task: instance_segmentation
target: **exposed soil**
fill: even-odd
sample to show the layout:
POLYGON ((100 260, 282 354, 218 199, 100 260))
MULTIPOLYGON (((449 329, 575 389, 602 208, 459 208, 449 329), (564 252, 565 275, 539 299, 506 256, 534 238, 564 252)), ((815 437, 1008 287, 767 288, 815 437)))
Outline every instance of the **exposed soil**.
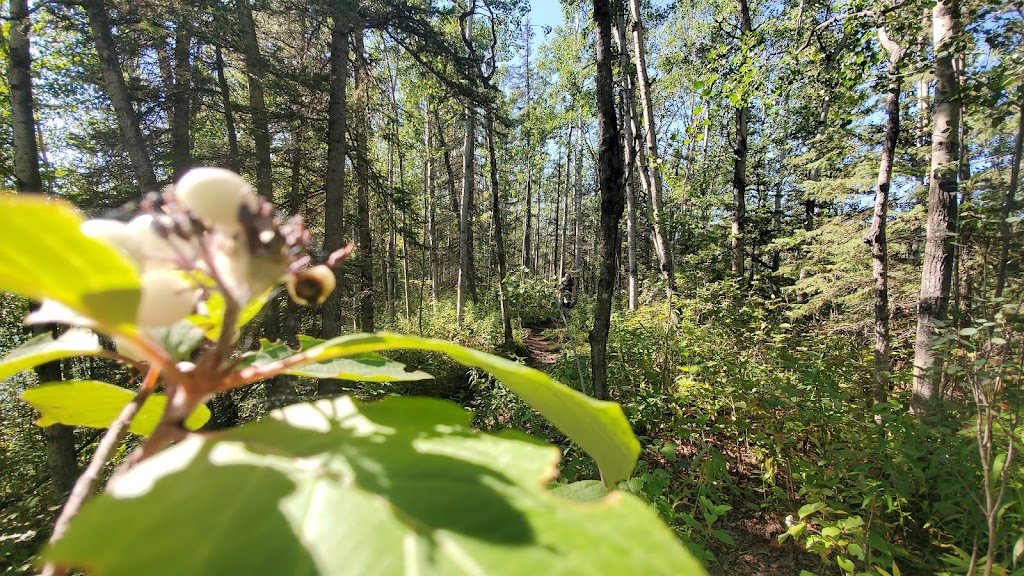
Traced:
POLYGON ((777 536, 787 529, 778 519, 755 512, 737 508, 727 513, 716 525, 732 536, 736 544, 732 546, 718 543, 711 547, 717 558, 716 562, 708 568, 709 573, 725 576, 796 576, 804 570, 823 575, 821 562, 816 555, 807 552, 791 540, 778 544, 777 536))
POLYGON ((547 330, 559 327, 558 323, 554 321, 524 325, 528 333, 523 340, 528 352, 527 364, 534 367, 550 366, 556 363, 561 355, 561 342, 550 334, 546 334, 547 330))

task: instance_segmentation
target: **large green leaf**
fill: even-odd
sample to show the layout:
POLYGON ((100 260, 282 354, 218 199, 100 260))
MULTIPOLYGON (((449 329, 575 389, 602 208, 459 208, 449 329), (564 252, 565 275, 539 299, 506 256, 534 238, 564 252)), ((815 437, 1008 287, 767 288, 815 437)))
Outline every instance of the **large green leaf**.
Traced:
POLYGON ((66 332, 54 340, 51 333, 41 334, 31 339, 21 346, 11 352, 0 361, 0 381, 24 370, 28 370, 45 363, 66 358, 97 354, 103 350, 97 335, 89 330, 73 329, 66 332))
POLYGON ((65 202, 36 195, 0 195, 0 290, 14 293, 37 300, 51 299, 102 324, 113 326, 134 323, 139 297, 139 278, 137 269, 126 257, 110 245, 82 234, 80 230, 82 219, 70 204, 65 202))
POLYGON ((630 475, 636 462, 640 447, 619 404, 596 400, 559 383, 544 373, 514 362, 446 341, 382 332, 383 333, 347 335, 321 343, 305 351, 311 363, 368 353, 397 349, 417 349, 444 353, 464 365, 481 369, 491 374, 549 420, 593 457, 601 470, 602 478, 606 485, 613 486, 630 475))
MULTIPOLYGON (((38 425, 44 427, 59 423, 68 425, 98 428, 108 428, 135 395, 132 391, 104 382, 85 380, 69 381, 48 383, 23 391, 21 398, 33 406, 42 415, 37 421, 38 425)), ((166 406, 166 397, 161 394, 152 394, 133 419, 129 429, 132 433, 148 436, 158 424, 166 406)), ((184 422, 188 429, 198 429, 210 419, 211 414, 207 406, 201 406, 184 422)))
MULTIPOLYGON (((282 373, 298 376, 370 382, 416 381, 433 378, 430 374, 420 371, 407 371, 405 364, 394 361, 375 353, 364 353, 348 357, 332 359, 286 370, 282 373)), ((245 354, 246 365, 260 366, 292 356, 297 351, 280 342, 272 342, 263 338, 260 351, 245 354)), ((302 349, 321 344, 323 340, 301 337, 302 349)))
POLYGON ((573 502, 547 492, 543 485, 557 474, 558 449, 516 433, 491 436, 471 431, 469 414, 449 402, 425 398, 389 398, 376 404, 362 404, 345 397, 311 404, 294 405, 273 413, 271 418, 212 436, 196 435, 131 469, 81 510, 64 537, 44 553, 45 559, 111 576, 145 574, 153 576, 244 574, 278 575, 523 574, 565 575, 600 574, 696 575, 704 572, 648 506, 629 494, 614 493, 589 505, 573 502))

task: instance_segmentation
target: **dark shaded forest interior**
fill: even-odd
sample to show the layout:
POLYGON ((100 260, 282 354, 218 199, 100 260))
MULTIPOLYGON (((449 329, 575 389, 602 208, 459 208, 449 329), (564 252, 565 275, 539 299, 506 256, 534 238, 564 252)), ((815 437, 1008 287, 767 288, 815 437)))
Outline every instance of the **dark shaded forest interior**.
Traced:
MULTIPOLYGON (((632 573, 673 573, 693 557, 711 574, 1024 574, 1024 250, 1019 168, 1024 140, 1024 5, 1019 0, 326 0, 8 2, 0 42, 0 198, 63 198, 92 219, 66 234, 48 220, 0 231, 0 568, 15 573, 170 573, 153 545, 167 525, 119 520, 121 552, 74 533, 116 511, 116 497, 86 503, 61 548, 65 519, 54 524, 71 493, 71 514, 109 477, 137 478, 158 453, 199 453, 211 484, 240 485, 243 465, 281 453, 327 474, 352 474, 360 491, 395 502, 396 548, 439 573, 623 573, 597 556, 557 567, 537 551, 548 536, 570 548, 590 539, 516 511, 548 500, 538 485, 573 490, 589 480, 638 497, 593 523, 650 558, 632 573), (126 320, 32 269, 85 286, 74 265, 110 255, 66 240, 108 242, 137 267, 96 271, 100 282, 118 275, 141 297, 126 320), (441 472, 436 460, 387 465, 395 454, 439 457, 465 448, 440 443, 438 431, 503 447, 529 497, 472 468, 488 458, 441 472), (351 451, 317 453, 324 448, 270 413, 298 415, 307 401, 356 398, 351 418, 366 419, 348 433, 344 419, 323 425, 351 451), (121 399, 95 423, 52 414, 31 391, 94 382, 121 399), (445 493, 444 483, 485 475, 487 490, 429 505, 403 492, 408 473, 445 493), (458 540, 489 524, 450 519, 429 506, 501 511, 506 532, 487 533, 485 547, 458 540), (424 432, 394 433, 377 469, 364 438, 408 417, 424 432), (215 456, 238 444, 287 435, 295 452, 261 447, 217 468, 215 456), (631 473, 610 474, 634 441, 615 429, 621 409, 641 448, 631 473), (135 403, 140 423, 106 445, 120 408, 135 403), (558 448, 557 480, 549 452, 503 432, 515 428, 558 448), (640 528, 652 509, 667 528, 665 543, 640 528), (200 390, 183 391, 193 369, 222 379, 200 390), (582 394, 461 346, 531 367, 582 394), (140 408, 157 389, 167 411, 146 416, 140 408), (535 544, 516 560, 494 549, 535 544), (232 190, 216 205, 205 189, 232 190)), ((391 523, 363 549, 368 559, 332 565, 302 535, 267 531, 283 573, 403 573, 386 562, 391 523)), ((276 573, 270 563, 172 565, 178 573, 276 573)), ((239 527, 295 510, 270 504, 235 516, 239 527)), ((305 480, 285 474, 260 485, 265 494, 305 480)), ((195 513, 217 516, 218 497, 196 497, 195 513)), ((183 511, 167 482, 152 484, 183 511)))

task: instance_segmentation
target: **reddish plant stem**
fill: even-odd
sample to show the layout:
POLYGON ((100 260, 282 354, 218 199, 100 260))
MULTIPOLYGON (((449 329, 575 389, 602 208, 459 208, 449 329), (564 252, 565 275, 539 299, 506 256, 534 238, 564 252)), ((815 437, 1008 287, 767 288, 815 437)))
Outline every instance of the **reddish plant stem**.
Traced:
MULTIPOLYGON (((112 457, 128 431, 130 424, 155 387, 161 369, 154 366, 148 372, 136 395, 123 409, 102 438, 87 468, 76 482, 62 511, 55 524, 53 532, 49 540, 51 544, 56 542, 66 533, 71 520, 94 491, 103 468, 112 457)), ((42 571, 43 576, 66 575, 66 569, 47 562, 42 571)))

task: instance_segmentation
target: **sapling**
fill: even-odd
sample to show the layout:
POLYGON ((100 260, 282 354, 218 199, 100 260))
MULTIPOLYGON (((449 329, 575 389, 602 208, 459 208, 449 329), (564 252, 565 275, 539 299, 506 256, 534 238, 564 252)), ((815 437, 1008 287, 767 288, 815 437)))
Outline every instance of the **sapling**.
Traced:
MULTIPOLYGON (((88 470, 78 481, 57 523, 51 541, 56 541, 64 534, 70 519, 94 489, 101 468, 112 456, 141 405, 161 380, 167 396, 167 407, 156 429, 124 462, 114 476, 186 436, 184 420, 215 394, 241 384, 234 376, 237 361, 230 357, 241 308, 283 282, 298 304, 320 304, 335 288, 334 272, 326 265, 309 266, 307 251, 310 235, 299 216, 283 221, 274 217, 271 203, 255 195, 251 187, 236 173, 217 168, 196 168, 184 175, 160 205, 126 223, 101 219, 84 221, 80 229, 85 236, 104 241, 123 253, 141 271, 139 300, 134 323, 140 330, 128 330, 81 319, 79 323, 112 333, 122 353, 147 365, 149 370, 134 402, 129 404, 109 429, 88 470), (148 329, 172 326, 206 304, 215 293, 223 307, 219 337, 199 353, 196 362, 176 362, 148 329)), ((328 258, 335 265, 351 251, 351 246, 328 258)), ((59 573, 57 567, 49 564, 43 573, 59 573)), ((268 376, 260 371, 258 379, 268 376)))
POLYGON ((317 306, 336 288, 335 268, 353 251, 351 244, 314 265, 309 254, 310 234, 299 216, 283 219, 237 175, 220 169, 195 169, 127 224, 108 220, 83 221, 67 203, 30 195, 0 195, 0 235, 21 243, 0 242, 0 289, 43 301, 28 323, 57 322, 79 327, 58 338, 39 336, 0 359, 0 379, 49 361, 87 355, 119 360, 143 376, 133 391, 101 381, 46 382, 21 394, 48 422, 108 428, 60 514, 44 557, 44 574, 63 574, 72 566, 110 575, 131 574, 314 573, 327 574, 468 573, 517 574, 539 571, 552 574, 598 573, 701 574, 700 568, 646 506, 626 495, 608 493, 633 470, 640 448, 619 405, 589 397, 521 364, 444 341, 390 333, 350 334, 324 341, 299 335, 299 349, 264 340, 257 350, 237 350, 238 331, 282 285, 297 303, 317 306), (444 353, 463 365, 486 371, 537 410, 596 460, 602 481, 564 488, 591 507, 573 503, 544 488, 557 474, 558 448, 514 435, 490 435, 471 430, 469 415, 458 406, 436 400, 393 397, 372 405, 345 396, 286 407, 228 431, 195 432, 209 412, 204 405, 212 396, 284 374, 355 381, 394 382, 431 378, 377 354, 395 348, 444 353), (104 493, 84 507, 129 430, 145 437, 112 472, 104 493), (112 337, 118 350, 105 350, 95 332, 112 337), (363 539, 346 536, 373 526, 363 539), (624 526, 623 534, 609 541, 606 535, 624 526), (318 505, 310 507, 304 499, 314 494, 318 505))

